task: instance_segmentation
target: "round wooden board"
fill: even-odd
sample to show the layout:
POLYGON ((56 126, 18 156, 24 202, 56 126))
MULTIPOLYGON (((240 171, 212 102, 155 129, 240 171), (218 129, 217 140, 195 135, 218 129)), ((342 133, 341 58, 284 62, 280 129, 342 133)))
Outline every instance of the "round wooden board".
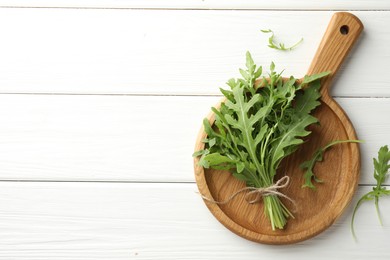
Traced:
MULTIPOLYGON (((346 143, 337 145, 326 151, 322 163, 317 163, 314 169, 315 173, 325 183, 317 184, 318 189, 301 188, 304 182, 303 173, 299 166, 303 162, 311 158, 316 150, 335 140, 357 140, 354 129, 349 119, 342 109, 332 98, 329 93, 332 80, 363 29, 361 21, 352 14, 344 12, 334 13, 310 67, 307 74, 311 75, 328 70, 332 72, 329 76, 322 80, 321 93, 322 104, 314 111, 314 116, 318 118, 320 124, 310 127, 312 132, 301 147, 293 154, 286 158, 280 168, 274 182, 287 174, 290 178, 289 186, 279 191, 295 201, 297 207, 294 213, 295 219, 290 219, 283 230, 272 230, 269 221, 263 212, 263 203, 250 204, 244 199, 245 194, 241 193, 228 203, 223 205, 205 201, 209 209, 220 222, 236 234, 253 241, 270 244, 288 244, 298 242, 313 237, 332 225, 341 214, 351 200, 358 184, 360 168, 360 155, 358 143, 346 143)), ((209 169, 204 169, 198 165, 199 158, 195 158, 195 175, 200 193, 210 199, 217 201, 224 201, 241 188, 245 187, 245 183, 237 180, 228 173, 209 169)), ((201 141, 207 136, 202 127, 196 143, 195 151, 203 149, 205 144, 201 141)), ((208 118, 212 125, 214 121, 214 115, 210 114, 208 118)), ((288 200, 281 198, 284 203, 294 209, 288 200)))
MULTIPOLYGON (((279 191, 285 194, 296 202, 295 219, 289 219, 285 229, 272 231, 269 221, 263 212, 263 203, 250 204, 244 199, 245 193, 241 193, 227 204, 221 205, 206 201, 205 202, 209 209, 220 222, 233 232, 247 239, 257 242, 269 244, 288 244, 298 242, 313 237, 332 225, 341 214, 352 198, 359 180, 360 158, 358 145, 354 143, 345 143, 334 146, 325 153, 323 162, 317 163, 314 169, 316 174, 323 182, 316 185, 317 189, 301 188, 304 182, 303 173, 299 166, 304 161, 310 159, 316 149, 325 145, 334 140, 342 140, 351 139, 351 133, 333 110, 327 105, 323 103, 316 111, 314 115, 319 119, 321 125, 316 125, 309 128, 312 132, 300 149, 286 159, 278 171, 276 180, 287 174, 290 178, 289 186, 279 191)), ((211 169, 204 169, 198 165, 199 158, 195 158, 195 175, 200 194, 217 201, 222 201, 241 188, 245 187, 245 183, 234 178, 230 173, 211 169)), ((202 127, 195 150, 203 149, 204 145, 201 141, 207 136, 202 127)), ((283 202, 292 210, 293 206, 290 202, 282 198, 283 202)), ((210 122, 215 121, 212 113, 209 117, 210 122)))

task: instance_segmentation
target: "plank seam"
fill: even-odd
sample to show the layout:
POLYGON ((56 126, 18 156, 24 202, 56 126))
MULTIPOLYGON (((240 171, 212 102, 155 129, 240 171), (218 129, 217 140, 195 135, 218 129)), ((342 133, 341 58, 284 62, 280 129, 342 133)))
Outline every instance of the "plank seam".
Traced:
MULTIPOLYGON (((0 95, 21 95, 54 96, 118 96, 151 97, 220 97, 224 96, 220 94, 208 94, 196 93, 192 94, 168 93, 115 93, 51 93, 43 92, 41 93, 0 93, 0 95)), ((349 96, 338 95, 336 96, 332 96, 333 98, 344 99, 389 99, 390 96, 349 96)))
MULTIPOLYGON (((18 183, 16 182, 25 183, 100 183, 127 184, 194 184, 197 182, 193 181, 118 181, 112 180, 114 181, 100 180, 39 180, 41 179, 33 180, 25 180, 7 179, 1 180, 0 178, 0 183, 3 182, 13 182, 18 183)), ((360 184, 357 186, 362 187, 372 187, 376 185, 374 184, 360 184)), ((382 186, 386 187, 390 187, 390 184, 383 184, 382 186)))
POLYGON ((146 11, 150 10, 173 11, 267 11, 296 12, 304 12, 308 11, 315 12, 333 12, 337 11, 366 12, 386 12, 390 11, 390 7, 389 9, 345 9, 341 8, 325 9, 316 8, 304 9, 287 8, 283 9, 269 8, 206 8, 208 7, 200 8, 189 8, 181 7, 176 8, 170 7, 146 7, 142 8, 138 7, 92 7, 84 6, 86 7, 68 6, 20 6, 4 5, 0 5, 0 8, 29 9, 73 9, 110 10, 137 10, 146 11))

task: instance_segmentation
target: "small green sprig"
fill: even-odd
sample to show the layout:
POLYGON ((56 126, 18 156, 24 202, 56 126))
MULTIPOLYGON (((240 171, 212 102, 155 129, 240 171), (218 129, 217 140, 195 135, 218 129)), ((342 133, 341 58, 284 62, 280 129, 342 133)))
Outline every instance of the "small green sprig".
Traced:
POLYGON ((360 143, 363 141, 359 140, 338 140, 331 142, 325 146, 321 148, 320 148, 316 151, 311 159, 302 163, 300 166, 301 169, 306 170, 304 174, 305 183, 302 186, 302 188, 306 187, 315 190, 316 188, 313 183, 313 179, 316 183, 322 183, 323 181, 316 176, 313 170, 314 166, 315 166, 316 162, 320 162, 323 160, 323 156, 324 152, 333 146, 338 144, 345 143, 360 143))
POLYGON ((380 197, 387 195, 390 195, 390 190, 387 190, 386 187, 382 187, 382 185, 387 178, 390 167, 389 160, 390 162, 390 152, 387 145, 381 147, 378 152, 378 159, 373 158, 374 170, 374 178, 376 179, 377 183, 373 190, 363 195, 358 201, 354 209, 351 222, 351 230, 354 238, 356 239, 356 235, 354 229, 354 223, 355 215, 358 209, 362 203, 366 201, 375 200, 375 204, 376 210, 380 224, 382 225, 382 221, 380 216, 378 202, 380 197))
POLYGON ((284 51, 290 51, 297 47, 301 42, 302 44, 303 38, 302 38, 295 44, 289 47, 286 47, 284 43, 276 43, 274 39, 275 36, 273 31, 269 29, 267 30, 261 30, 261 32, 266 33, 271 33, 271 35, 268 40, 269 44, 268 47, 279 50, 284 51))

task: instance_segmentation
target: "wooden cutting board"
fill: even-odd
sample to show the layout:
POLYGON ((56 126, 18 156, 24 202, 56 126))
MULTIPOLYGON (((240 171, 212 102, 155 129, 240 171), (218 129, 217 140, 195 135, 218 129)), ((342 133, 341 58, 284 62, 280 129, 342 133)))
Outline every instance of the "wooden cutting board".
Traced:
MULTIPOLYGON (((322 81, 321 94, 321 106, 315 110, 314 115, 319 119, 320 125, 310 127, 312 133, 304 144, 293 154, 284 160, 274 181, 287 174, 290 178, 289 186, 280 190, 284 194, 293 199, 297 206, 294 219, 289 219, 285 229, 273 231, 267 218, 264 214, 262 203, 250 204, 243 198, 246 194, 242 193, 225 205, 218 205, 209 201, 205 201, 208 208, 221 223, 233 232, 249 240, 269 244, 292 244, 310 238, 320 233, 333 224, 348 205, 352 198, 358 184, 360 167, 360 154, 358 144, 352 143, 341 144, 333 147, 325 153, 323 162, 317 163, 314 170, 317 176, 325 182, 317 185, 317 191, 301 187, 304 182, 303 172, 298 166, 303 162, 311 158, 315 150, 335 140, 357 139, 355 131, 350 121, 345 113, 329 94, 332 80, 363 29, 363 25, 358 18, 347 12, 334 13, 307 74, 309 75, 325 71, 332 71, 331 75, 322 81)), ((223 201, 240 189, 245 187, 245 183, 232 177, 230 173, 211 169, 205 169, 198 165, 199 158, 194 158, 194 164, 196 181, 201 194, 216 201, 223 201)), ((197 139, 195 151, 205 148, 202 140, 207 136, 202 127, 197 139)), ((210 123, 214 123, 214 115, 210 114, 208 118, 210 123)), ((282 198, 283 203, 292 207, 290 202, 282 198)))

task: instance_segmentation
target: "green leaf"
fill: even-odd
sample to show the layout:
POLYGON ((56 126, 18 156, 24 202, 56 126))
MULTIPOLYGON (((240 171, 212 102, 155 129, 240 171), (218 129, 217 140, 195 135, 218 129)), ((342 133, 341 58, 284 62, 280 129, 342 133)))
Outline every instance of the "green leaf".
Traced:
POLYGON ((237 160, 229 158, 229 157, 222 155, 219 153, 210 153, 212 154, 207 154, 204 158, 205 161, 207 161, 209 166, 221 166, 222 164, 226 164, 231 165, 236 163, 237 161, 237 160))
POLYGON ((268 40, 269 45, 268 46, 268 47, 282 51, 290 51, 297 47, 298 45, 302 43, 303 39, 302 37, 298 42, 297 42, 293 45, 289 47, 286 47, 284 43, 279 43, 275 42, 274 38, 275 36, 273 31, 269 29, 267 30, 261 30, 261 32, 266 33, 271 33, 271 35, 268 40))
POLYGON ((231 100, 233 98, 232 93, 232 91, 221 89, 223 88, 220 88, 220 92, 229 100, 231 100))
POLYGON ((263 141, 266 136, 267 132, 268 132, 269 128, 267 124, 263 124, 256 136, 254 140, 254 146, 256 146, 256 147, 263 141))
POLYGON ((354 228, 354 222, 355 216, 360 205, 366 201, 375 200, 375 206, 378 218, 381 225, 382 225, 382 221, 379 212, 379 208, 378 204, 379 198, 385 196, 390 195, 390 192, 386 188, 381 186, 389 174, 390 164, 389 165, 390 157, 390 153, 387 145, 380 147, 378 154, 378 159, 373 158, 374 166, 374 177, 377 181, 377 185, 373 189, 373 190, 363 195, 359 200, 355 206, 352 216, 351 225, 351 230, 354 238, 356 239, 356 236, 354 228))
POLYGON ((302 186, 302 188, 306 187, 310 188, 314 190, 315 188, 314 183, 313 185, 313 180, 318 183, 322 183, 323 181, 316 176, 314 172, 315 163, 323 161, 323 156, 326 150, 330 149, 333 146, 338 144, 347 143, 360 143, 363 141, 359 140, 337 140, 331 142, 325 146, 315 151, 311 159, 302 163, 299 167, 303 170, 306 170, 304 174, 304 183, 302 186))
POLYGON ((209 137, 213 137, 215 132, 214 131, 211 126, 209 120, 205 118, 203 121, 203 123, 204 129, 207 134, 209 137))
POLYGON ((381 147, 379 151, 378 152, 378 159, 373 158, 374 164, 374 169, 375 169, 374 173, 374 177, 377 181, 377 185, 380 186, 384 182, 390 167, 389 163, 390 159, 390 153, 387 145, 382 147, 381 147))
POLYGON ((253 67, 254 66, 254 62, 251 55, 249 51, 247 52, 246 53, 246 67, 249 69, 253 67))
POLYGON ((315 176, 312 170, 310 169, 309 169, 305 172, 304 177, 305 181, 303 185, 302 184, 302 188, 306 188, 304 187, 310 188, 314 190, 316 189, 316 188, 312 182, 312 180, 315 176))
POLYGON ((308 75, 304 76, 304 78, 302 82, 302 85, 304 85, 315 81, 331 74, 331 72, 329 71, 325 71, 327 72, 323 72, 316 74, 312 75, 308 75))
POLYGON ((214 146, 216 143, 216 138, 211 138, 213 139, 210 139, 208 143, 210 148, 214 146))
POLYGON ((307 136, 310 132, 306 130, 306 127, 318 121, 314 116, 307 115, 307 116, 297 121, 293 122, 287 128, 272 144, 272 154, 271 167, 277 168, 281 160, 282 159, 291 153, 292 150, 288 149, 287 148, 301 144, 304 141, 300 138, 307 136))
POLYGON ((297 93, 296 97, 295 110, 295 111, 299 116, 306 115, 312 111, 315 108, 320 105, 319 99, 321 95, 319 91, 320 87, 320 83, 318 80, 317 82, 313 84, 309 87, 297 93))
POLYGON ((249 80, 250 78, 249 74, 245 71, 243 69, 239 69, 240 74, 241 74, 244 79, 249 80))
MULTIPOLYGON (((225 138, 227 137, 227 133, 225 128, 223 122, 219 121, 221 120, 216 120, 215 125, 217 126, 219 133, 221 137, 221 138, 225 138)), ((214 140, 217 142, 217 139, 214 140)), ((210 146, 211 148, 211 143, 210 146)))
POLYGON ((200 150, 195 152, 194 152, 192 156, 195 157, 201 156, 202 155, 206 153, 208 151, 206 150, 200 150))
POLYGON ((274 62, 271 62, 270 69, 271 73, 273 70, 274 72, 275 66, 274 62))
POLYGON ((262 67, 260 66, 256 71, 254 76, 256 76, 254 78, 256 79, 260 77, 262 73, 262 67))
POLYGON ((239 163, 236 163, 236 167, 237 173, 240 173, 244 171, 245 167, 245 163, 241 162, 237 162, 239 163))
POLYGON ((232 90, 237 84, 236 80, 232 78, 233 79, 229 79, 226 84, 231 87, 232 90))

